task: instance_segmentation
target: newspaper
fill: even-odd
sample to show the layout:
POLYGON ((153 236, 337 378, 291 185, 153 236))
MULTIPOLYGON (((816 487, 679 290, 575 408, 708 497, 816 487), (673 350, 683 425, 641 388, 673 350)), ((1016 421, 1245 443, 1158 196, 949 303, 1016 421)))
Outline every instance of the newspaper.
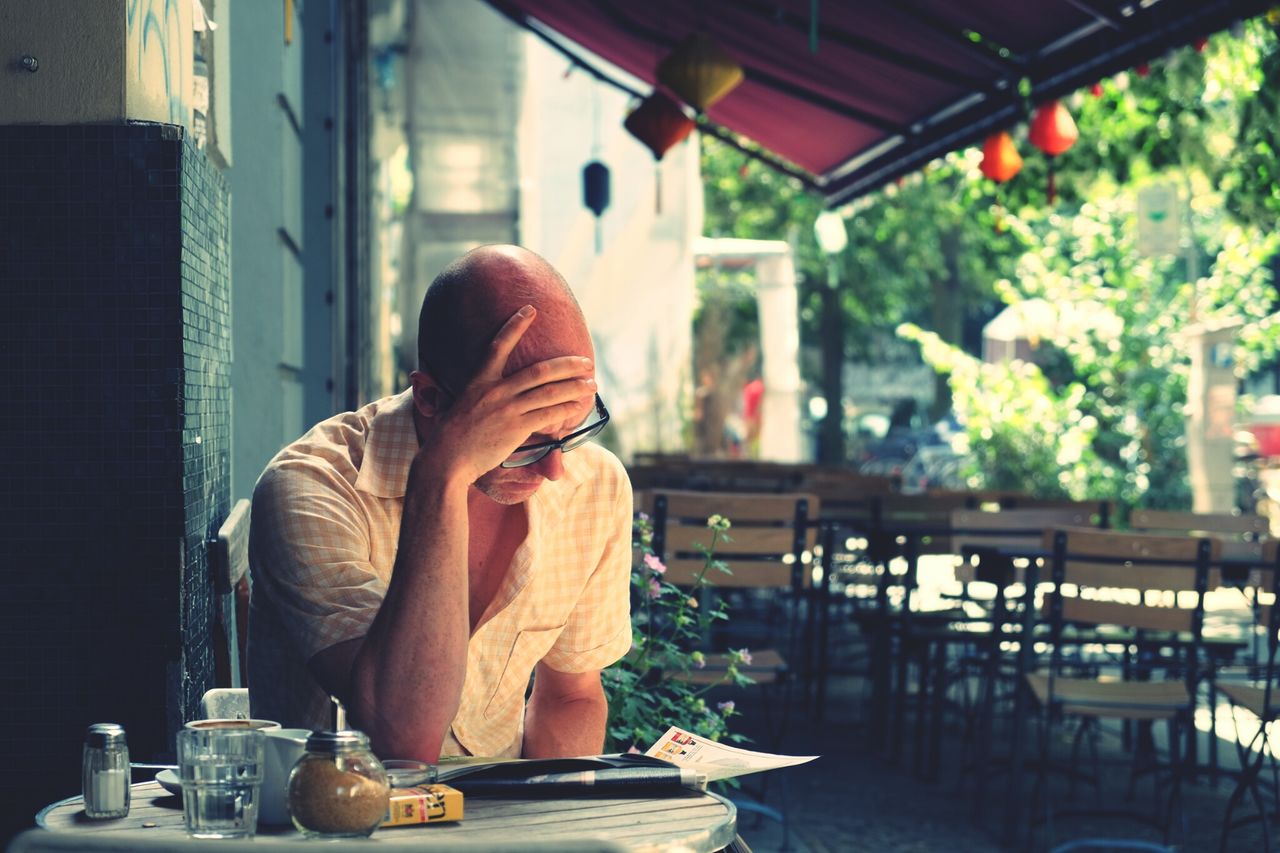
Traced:
POLYGON ((747 750, 712 741, 693 734, 672 725, 662 737, 643 754, 663 759, 683 768, 692 769, 706 775, 707 781, 715 781, 758 772, 802 764, 814 760, 820 756, 797 756, 779 755, 747 750))

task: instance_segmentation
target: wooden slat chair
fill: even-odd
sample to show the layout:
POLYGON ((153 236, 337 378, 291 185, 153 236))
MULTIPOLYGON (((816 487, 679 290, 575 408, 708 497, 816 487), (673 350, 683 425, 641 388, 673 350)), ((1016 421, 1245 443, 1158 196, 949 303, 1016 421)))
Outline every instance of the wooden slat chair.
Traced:
POLYGON ((1277 682, 1277 649, 1280 642, 1280 578, 1280 550, 1277 540, 1272 539, 1264 544, 1259 564, 1269 567, 1269 587, 1273 603, 1262 607, 1265 630, 1265 663, 1259 678, 1241 682, 1219 681, 1216 688, 1231 702, 1234 711, 1249 714, 1257 727, 1247 732, 1241 729, 1239 717, 1234 713, 1237 754, 1241 770, 1237 784, 1228 801, 1221 832, 1220 851, 1227 852, 1231 831, 1247 823, 1261 821, 1264 849, 1270 849, 1269 825, 1275 814, 1280 811, 1280 777, 1271 741, 1276 722, 1280 717, 1280 686, 1277 682), (1266 763, 1271 765, 1274 802, 1270 816, 1259 789, 1260 777, 1266 763), (1232 819, 1247 792, 1256 807, 1256 813, 1240 819, 1232 819))
POLYGON ((874 602, 878 570, 861 551, 845 547, 845 543, 865 536, 869 528, 873 502, 896 491, 898 478, 864 475, 847 468, 812 465, 798 467, 801 477, 798 491, 815 495, 820 505, 819 585, 826 605, 818 615, 818 628, 816 676, 813 680, 815 712, 820 716, 824 709, 829 676, 836 670, 841 674, 864 674, 868 659, 866 637, 856 617, 858 610, 874 602), (839 588, 840 596, 832 596, 832 587, 839 588), (832 636, 832 625, 836 626, 837 636, 832 636))
POLYGON ((221 618, 215 633, 219 635, 214 650, 216 679, 221 687, 240 688, 246 683, 246 649, 249 576, 248 546, 251 502, 247 499, 240 499, 234 505, 213 539, 208 542, 208 556, 221 618))
MULTIPOLYGON (((732 574, 714 572, 708 576, 719 594, 732 592, 753 593, 765 606, 762 637, 768 644, 751 647, 752 664, 739 669, 759 685, 773 684, 798 671, 808 674, 815 605, 811 566, 817 531, 808 521, 819 512, 819 502, 813 495, 798 493, 768 495, 722 492, 655 490, 641 496, 638 505, 652 517, 654 553, 666 563, 665 581, 680 586, 692 586, 705 561, 697 546, 710 544, 710 532, 705 525, 708 517, 718 514, 730 520, 729 541, 718 544, 715 557, 726 562, 732 574)), ((728 664, 724 638, 708 638, 710 642, 721 642, 720 648, 708 648, 707 665, 695 676, 706 683, 718 680, 728 664)), ((740 607, 730 611, 729 631, 748 617, 740 607)))
MULTIPOLYGON (((1041 709, 1039 774, 1032 793, 1031 826, 1037 822, 1036 794, 1044 797, 1045 818, 1081 814, 1119 814, 1152 822, 1163 830, 1167 840, 1169 823, 1181 800, 1181 781, 1194 766, 1196 737, 1193 718, 1200 668, 1204 600, 1212 565, 1220 559, 1222 541, 1208 537, 1160 536, 1082 529, 1053 529, 1045 534, 1052 594, 1046 596, 1042 621, 1048 625, 1049 663, 1045 671, 1032 671, 1030 643, 1022 643, 1019 660, 1026 684, 1041 709), (1052 727, 1062 714, 1081 719, 1073 747, 1074 758, 1086 733, 1095 732, 1100 719, 1118 719, 1144 724, 1163 719, 1168 725, 1171 787, 1166 815, 1152 817, 1135 812, 1057 810, 1046 791, 1052 727), (1152 681, 1064 675, 1064 642, 1071 641, 1064 628, 1069 624, 1091 626, 1111 625, 1134 633, 1129 642, 1154 641, 1156 634, 1170 633, 1161 648, 1170 650, 1164 665, 1179 678, 1152 681), (1160 607, 1126 602, 1135 591, 1156 590, 1186 593, 1194 598, 1194 608, 1160 607)), ((1130 782, 1130 793, 1139 771, 1160 769, 1154 742, 1146 729, 1135 753, 1130 782)), ((1010 776, 1010 797, 1020 798, 1021 727, 1016 725, 1013 770, 1010 776)), ((1024 613, 1024 637, 1034 637, 1035 607, 1024 613)), ((1038 572, 1034 563, 1027 567, 1027 583, 1034 587, 1038 572)))
MULTIPOLYGON (((911 495, 887 494, 873 497, 864 533, 866 546, 861 556, 875 571, 875 598, 861 623, 870 641, 870 689, 868 740, 874 750, 888 746, 891 760, 898 761, 903 757, 907 702, 913 701, 909 685, 915 623, 920 616, 917 606, 917 573, 920 556, 950 553, 949 529, 951 511, 973 505, 972 492, 937 491, 911 495)), ((930 613, 931 620, 947 618, 955 613, 930 613)))
MULTIPOLYGON (((1008 719, 1007 703, 1019 686, 1013 681, 1010 689, 1001 689, 1013 676, 1001 650, 1006 628, 1012 621, 1011 597, 1024 582, 1022 561, 1011 556, 1019 552, 1033 553, 1041 549, 1045 531, 1057 527, 1088 527, 1100 521, 1094 507, 1090 504, 1079 507, 983 510, 960 509, 950 512, 951 546, 957 556, 955 578, 965 586, 962 600, 972 603, 983 612, 955 630, 943 641, 949 646, 960 646, 954 681, 961 687, 957 706, 962 710, 966 752, 961 761, 962 775, 975 768, 974 761, 989 754, 997 724, 1008 719), (974 584, 990 585, 994 590, 990 597, 973 595, 974 584)), ((973 789, 979 820, 985 803, 986 774, 979 774, 973 789)), ((929 728, 935 740, 940 737, 942 722, 936 715, 929 728)), ((930 754, 935 763, 938 749, 935 745, 930 754)))
MULTIPOLYGON (((1241 665, 1248 675, 1256 677, 1263 664, 1265 647, 1257 642, 1268 619, 1260 606, 1259 593, 1270 590, 1270 572, 1260 568, 1263 540, 1269 533, 1269 519, 1250 513, 1207 513, 1203 512, 1136 509, 1129 515, 1131 529, 1154 533, 1215 536, 1223 540, 1223 559, 1236 567, 1224 566, 1222 572, 1212 571, 1209 590, 1227 587, 1238 590, 1249 615, 1243 617, 1251 620, 1255 641, 1245 655, 1216 661, 1210 668, 1207 681, 1211 728, 1216 731, 1219 699, 1216 683, 1220 673, 1228 677, 1241 665)), ((1210 740, 1211 757, 1210 764, 1212 781, 1217 782, 1217 738, 1210 740)), ((1230 611, 1218 611, 1214 614, 1221 620, 1227 617, 1230 611)))

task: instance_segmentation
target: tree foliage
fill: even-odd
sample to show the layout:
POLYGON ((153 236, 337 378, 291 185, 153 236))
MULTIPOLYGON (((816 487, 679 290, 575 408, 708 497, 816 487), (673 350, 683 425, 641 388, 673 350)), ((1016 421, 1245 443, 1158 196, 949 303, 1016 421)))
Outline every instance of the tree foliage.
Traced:
MULTIPOLYGON (((1112 495, 1132 504, 1185 505, 1184 413, 1189 358, 1183 334, 1192 323, 1242 323, 1236 355, 1241 374, 1274 355, 1276 336, 1268 261, 1275 255, 1280 224, 1280 53, 1274 21, 1259 18, 1119 75, 1064 98, 1081 131, 1075 147, 1051 161, 1026 142, 1026 122, 1010 129, 1024 158, 1023 172, 1001 187, 981 177, 977 148, 953 153, 845 208, 850 247, 838 258, 848 358, 872 360, 885 331, 897 328, 921 346, 924 359, 946 374, 975 457, 974 484, 1073 495, 1112 495), (960 322, 988 320, 1006 305, 1046 304, 1035 364, 982 365, 960 322), (1134 245, 1136 190, 1151 181, 1173 182, 1188 203, 1187 244, 1178 257, 1139 258, 1134 245), (1046 192, 1051 167, 1060 195, 1051 205, 1046 192)), ((802 338, 817 341, 819 289, 825 283, 825 264, 811 232, 821 202, 795 181, 774 174, 710 139, 703 148, 708 235, 792 240, 802 278, 802 338)))

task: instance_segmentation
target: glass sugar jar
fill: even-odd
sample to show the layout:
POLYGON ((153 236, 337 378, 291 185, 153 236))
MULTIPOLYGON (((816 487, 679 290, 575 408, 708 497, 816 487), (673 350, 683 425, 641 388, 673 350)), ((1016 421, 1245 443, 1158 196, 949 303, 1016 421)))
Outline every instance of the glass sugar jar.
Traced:
POLYGON ((128 815, 131 801, 129 752, 124 727, 113 723, 102 723, 88 726, 82 756, 82 790, 86 817, 93 819, 108 819, 121 818, 128 815))
POLYGON ((390 787, 385 769, 370 749, 367 736, 355 730, 315 731, 308 737, 303 755, 293 767, 288 780, 288 804, 294 826, 307 837, 328 838, 348 838, 367 837, 383 822, 388 810, 390 787))

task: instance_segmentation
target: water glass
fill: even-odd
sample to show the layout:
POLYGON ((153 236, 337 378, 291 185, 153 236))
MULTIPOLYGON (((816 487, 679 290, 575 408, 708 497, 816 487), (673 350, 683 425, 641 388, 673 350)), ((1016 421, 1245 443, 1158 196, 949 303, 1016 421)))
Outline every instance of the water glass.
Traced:
POLYGON ((178 732, 177 743, 179 775, 182 784, 184 817, 188 833, 195 838, 249 838, 256 833, 264 760, 263 734, 258 729, 185 729, 178 732))

